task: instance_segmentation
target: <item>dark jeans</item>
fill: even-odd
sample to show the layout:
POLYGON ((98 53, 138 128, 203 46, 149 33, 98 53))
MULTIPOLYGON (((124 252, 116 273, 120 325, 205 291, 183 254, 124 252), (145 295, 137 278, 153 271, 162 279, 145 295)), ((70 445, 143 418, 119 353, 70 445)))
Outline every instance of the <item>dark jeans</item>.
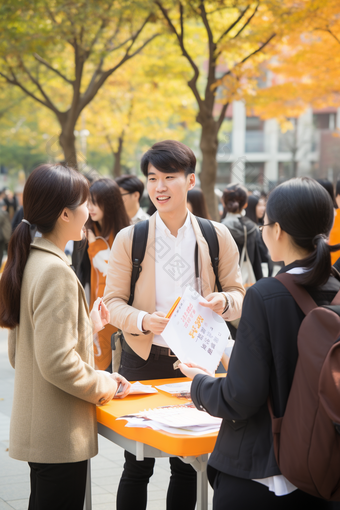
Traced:
POLYGON ((31 480, 31 491, 28 510, 83 510, 85 494, 87 469, 87 460, 82 462, 70 463, 46 464, 29 462, 31 472, 30 476, 31 480))
POLYGON ((268 487, 258 482, 252 480, 239 478, 217 471, 210 467, 208 467, 209 480, 214 489, 213 504, 213 510, 242 510, 250 508, 265 510, 286 510, 290 508, 327 510, 340 508, 340 503, 331 503, 310 495, 300 490, 296 490, 288 495, 282 496, 276 496, 274 492, 269 491, 268 487))
MULTIPOLYGON (((147 486, 152 475, 155 459, 146 457, 143 461, 137 461, 135 456, 125 451, 125 463, 117 494, 117 510, 145 510, 147 503, 147 486)), ((138 381, 150 379, 171 378, 182 377, 182 372, 173 369, 173 364, 177 358, 155 353, 151 353, 147 361, 134 354, 123 351, 119 373, 129 380, 138 381)), ((194 510, 196 502, 196 473, 192 466, 184 463, 178 458, 170 458, 171 476, 167 496, 167 510, 194 510)))

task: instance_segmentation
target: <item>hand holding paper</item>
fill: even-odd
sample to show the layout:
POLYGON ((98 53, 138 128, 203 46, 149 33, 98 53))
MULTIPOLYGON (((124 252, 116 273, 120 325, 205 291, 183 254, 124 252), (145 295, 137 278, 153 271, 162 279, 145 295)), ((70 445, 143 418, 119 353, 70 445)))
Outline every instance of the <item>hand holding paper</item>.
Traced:
POLYGON ((216 370, 228 341, 229 331, 223 319, 209 308, 201 305, 201 302, 206 303, 206 300, 201 296, 191 287, 187 287, 179 303, 175 309, 170 319, 168 324, 164 330, 162 336, 168 345, 182 363, 189 364, 193 364, 202 367, 212 373, 216 370))
POLYGON ((223 315, 222 314, 225 308, 226 301, 224 297, 221 293, 215 292, 210 294, 205 298, 207 299, 202 299, 199 303, 200 305, 204 307, 209 308, 214 312, 219 315, 223 315))

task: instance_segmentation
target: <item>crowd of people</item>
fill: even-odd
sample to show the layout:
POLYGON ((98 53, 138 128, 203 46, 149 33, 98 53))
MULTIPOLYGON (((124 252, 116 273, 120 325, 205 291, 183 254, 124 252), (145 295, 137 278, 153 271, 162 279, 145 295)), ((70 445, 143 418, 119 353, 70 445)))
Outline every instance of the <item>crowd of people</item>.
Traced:
MULTIPOLYGON (((100 178, 91 182, 78 172, 64 165, 44 164, 35 169, 28 178, 24 189, 22 216, 9 239, 7 260, 0 282, 0 325, 9 329, 9 359, 15 370, 15 385, 9 448, 9 456, 29 463, 31 474, 29 510, 58 509, 82 510, 84 501, 87 461, 97 453, 96 405, 102 405, 115 398, 125 398, 130 392, 130 382, 186 376, 192 379, 191 396, 196 407, 223 419, 216 446, 208 462, 208 478, 214 490, 213 509, 239 510, 255 504, 264 509, 285 508, 296 503, 317 508, 338 508, 339 504, 318 498, 293 485, 280 472, 274 453, 271 420, 267 405, 270 394, 276 417, 284 414, 298 357, 297 336, 304 314, 283 284, 277 278, 262 278, 265 272, 271 277, 274 264, 280 268, 279 274, 291 274, 319 306, 330 304, 340 288, 340 275, 336 268, 340 245, 340 215, 336 214, 340 188, 333 197, 324 182, 305 177, 292 179, 276 187, 269 195, 251 193, 241 184, 228 184, 222 195, 223 214, 220 222, 212 222, 219 243, 218 288, 209 253, 209 244, 202 234, 197 217, 210 219, 203 193, 196 185, 195 173, 196 159, 192 149, 179 142, 168 140, 153 145, 142 157, 141 169, 152 206, 146 213, 140 205, 145 191, 143 181, 129 174, 116 179, 100 178), (181 363, 174 369, 176 359, 161 334, 168 323, 167 313, 189 283, 206 299, 202 304, 222 317, 227 323, 235 341, 226 377, 217 378, 200 367, 181 363), (132 292, 131 283, 134 262, 132 256, 135 230, 143 233, 144 259, 132 292), (179 259, 195 270, 190 280, 174 261, 179 259)), ((141 461, 127 451, 117 494, 117 510, 146 510, 147 488, 156 460, 148 457, 141 461)), ((167 510, 194 510, 196 503, 196 471, 177 457, 170 459, 171 474, 167 496, 167 510)))

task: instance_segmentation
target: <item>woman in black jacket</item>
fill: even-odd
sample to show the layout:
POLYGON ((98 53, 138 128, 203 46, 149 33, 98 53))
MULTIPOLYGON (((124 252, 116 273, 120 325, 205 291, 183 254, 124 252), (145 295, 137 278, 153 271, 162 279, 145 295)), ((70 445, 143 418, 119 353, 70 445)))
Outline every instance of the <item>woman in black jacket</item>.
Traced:
MULTIPOLYGON (((245 233, 244 228, 246 228, 247 244, 247 251, 254 273, 256 281, 263 277, 261 265, 260 244, 262 242, 260 233, 257 225, 252 220, 245 216, 244 211, 247 206, 248 198, 247 190, 239 184, 230 184, 225 189, 223 193, 224 217, 221 222, 228 228, 236 243, 241 257, 242 250, 244 245, 245 237, 245 233)), ((240 259, 240 267, 242 262, 240 259)))
MULTIPOLYGON (((215 449, 209 459, 208 474, 210 482, 214 488, 213 510, 225 509, 236 510, 251 507, 266 509, 282 509, 294 504, 312 508, 338 508, 340 503, 330 503, 312 496, 294 487, 280 472, 275 459, 270 417, 267 406, 268 395, 272 395, 274 414, 280 418, 284 413, 293 378, 298 355, 297 336, 304 315, 290 294, 278 279, 268 278, 259 281, 248 290, 244 302, 242 314, 226 378, 215 379, 198 368, 181 364, 180 368, 184 374, 193 379, 191 394, 196 407, 206 410, 211 414, 223 418, 215 449)), ((304 286, 318 305, 329 304, 340 289, 339 274, 331 267, 330 252, 340 248, 327 245, 327 238, 333 222, 333 206, 328 194, 315 180, 308 178, 297 178, 286 182, 276 188, 269 197, 263 228, 263 237, 273 261, 284 260, 284 266, 280 272, 293 273, 298 283, 304 286)))

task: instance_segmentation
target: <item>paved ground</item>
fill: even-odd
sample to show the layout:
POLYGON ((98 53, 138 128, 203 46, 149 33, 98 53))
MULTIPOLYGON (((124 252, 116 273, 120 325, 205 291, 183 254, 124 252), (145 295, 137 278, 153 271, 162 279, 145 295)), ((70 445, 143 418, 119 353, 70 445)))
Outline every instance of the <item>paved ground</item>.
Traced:
MULTIPOLYGON (((9 424, 13 397, 14 371, 10 365, 7 356, 7 332, 0 329, 0 510, 26 510, 29 496, 29 469, 26 463, 11 459, 8 454, 9 424)), ((92 461, 92 498, 93 510, 115 510, 116 492, 123 464, 123 450, 100 436, 99 441, 99 453, 92 461)), ((165 509, 166 492, 169 479, 169 464, 168 459, 157 459, 154 474, 148 488, 148 510, 160 510, 165 509)), ((209 486, 209 508, 211 508, 212 491, 209 486)))

